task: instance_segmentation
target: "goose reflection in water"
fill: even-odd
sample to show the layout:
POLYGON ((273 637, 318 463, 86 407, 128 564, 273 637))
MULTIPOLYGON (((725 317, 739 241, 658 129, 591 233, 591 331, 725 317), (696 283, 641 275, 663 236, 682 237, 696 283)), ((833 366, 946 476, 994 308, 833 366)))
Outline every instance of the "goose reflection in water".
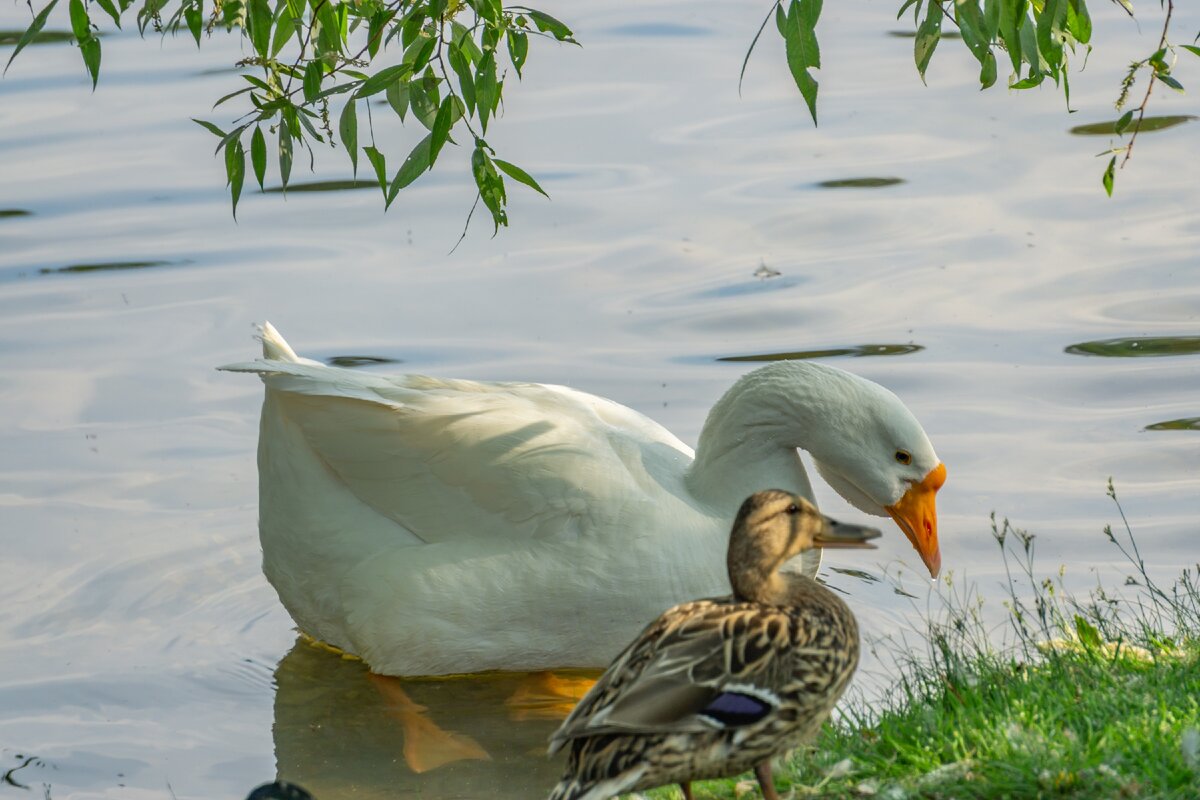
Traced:
POLYGON ((494 673, 436 680, 406 679, 374 675, 359 661, 342 658, 300 639, 276 668, 274 739, 278 779, 302 785, 321 800, 349 797, 525 798, 545 796, 563 771, 561 760, 545 757, 549 736, 598 676, 598 671, 533 674, 494 673))

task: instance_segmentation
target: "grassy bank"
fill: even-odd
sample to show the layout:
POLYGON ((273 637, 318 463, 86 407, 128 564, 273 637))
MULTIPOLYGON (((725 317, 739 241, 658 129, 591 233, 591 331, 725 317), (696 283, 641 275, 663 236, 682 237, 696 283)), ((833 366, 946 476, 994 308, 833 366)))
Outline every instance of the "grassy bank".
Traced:
MULTIPOLYGON (((1003 522, 992 526, 1009 575, 1008 628, 1002 635, 987 627, 975 594, 946 593, 951 599, 937 619, 928 621, 923 652, 895 648, 891 653, 898 665, 893 686, 882 702, 852 702, 838 725, 828 725, 810 753, 799 753, 779 773, 779 789, 795 791, 796 797, 863 798, 1090 798, 1159 798, 1200 800, 1200 589, 1195 568, 1184 570, 1171 586, 1160 586, 1148 575, 1127 524, 1119 536, 1106 529, 1110 542, 1129 558, 1132 573, 1118 593, 1099 587, 1083 598, 1063 592, 1061 577, 1038 580, 1033 567, 1034 537, 1003 522)), ((745 781, 710 781, 699 788, 710 797, 736 797, 751 789, 745 781)))

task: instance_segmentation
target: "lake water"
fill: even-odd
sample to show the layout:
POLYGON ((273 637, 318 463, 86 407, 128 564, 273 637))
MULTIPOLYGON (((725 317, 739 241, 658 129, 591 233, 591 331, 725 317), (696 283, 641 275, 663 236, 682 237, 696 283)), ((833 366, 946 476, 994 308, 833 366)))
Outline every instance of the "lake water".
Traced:
MULTIPOLYGON (((382 367, 447 376, 564 382, 643 410, 692 443, 713 400, 751 364, 718 357, 816 351, 895 390, 922 420, 950 472, 939 500, 944 567, 996 595, 998 563, 987 516, 994 510, 1038 534, 1039 563, 1084 585, 1119 558, 1099 530, 1117 518, 1104 487, 1112 475, 1153 570, 1196 562, 1200 504, 1200 122, 1144 135, 1111 200, 1098 185, 1110 137, 1068 135, 1068 128, 1108 120, 1124 63, 1151 51, 1158 36, 1150 3, 1140 32, 1114 5, 1094 3, 1100 49, 1072 80, 1072 116, 1055 90, 980 93, 959 43, 942 43, 923 88, 890 3, 828 3, 822 23, 821 128, 813 129, 769 30, 737 96, 739 62, 764 10, 759 4, 691 1, 548 5, 575 28, 583 48, 535 42, 524 82, 510 81, 505 115, 488 138, 502 156, 533 172, 554 200, 511 187, 511 228, 493 239, 482 216, 451 255, 473 197, 464 153, 448 148, 438 169, 404 192, 386 215, 375 190, 260 195, 247 187, 235 225, 211 137, 188 118, 227 120, 209 107, 233 87, 238 44, 105 35, 100 88, 92 94, 76 49, 61 43, 27 48, 0 82, 0 210, 0 238, 0 773, 1 797, 235 798, 278 773, 334 797, 538 797, 559 769, 539 755, 553 719, 512 719, 516 677, 400 685, 303 643, 259 570, 254 456, 260 383, 212 367, 255 355, 251 323, 268 318, 308 357, 369 356, 403 362, 382 367), (415 773, 406 704, 419 703, 460 749, 461 761, 415 773)), ((869 634, 917 613, 888 586, 829 571, 830 581, 850 593, 869 634)), ((831 554, 826 564, 880 575, 916 558, 890 526, 876 554, 831 554)), ((1153 114, 1199 114, 1196 99, 1157 87, 1153 114)), ((320 152, 319 180, 351 177, 342 152, 320 152)), ((1200 29, 1198 9, 1182 3, 1174 27, 1181 42, 1200 29)), ((25 27, 27 8, 0 4, 0 29, 25 27)), ((824 510, 860 519, 818 481, 824 510)), ((1200 62, 1183 53, 1179 79, 1195 85, 1200 62)), ((406 130, 390 144, 393 165, 418 136, 406 130)), ((925 602, 925 582, 909 572, 905 585, 925 602)))

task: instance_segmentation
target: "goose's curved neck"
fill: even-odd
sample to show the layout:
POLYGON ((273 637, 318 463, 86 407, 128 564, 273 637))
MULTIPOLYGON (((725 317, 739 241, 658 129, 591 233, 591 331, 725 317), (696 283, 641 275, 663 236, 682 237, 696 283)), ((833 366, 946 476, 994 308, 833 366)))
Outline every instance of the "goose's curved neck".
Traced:
POLYGON ((784 489, 812 499, 811 486, 796 449, 805 449, 820 457, 829 424, 836 421, 830 401, 836 395, 837 371, 804 362, 779 362, 752 372, 740 379, 713 407, 701 432, 694 461, 685 479, 692 494, 715 506, 718 512, 733 511, 751 493, 768 488, 784 489))

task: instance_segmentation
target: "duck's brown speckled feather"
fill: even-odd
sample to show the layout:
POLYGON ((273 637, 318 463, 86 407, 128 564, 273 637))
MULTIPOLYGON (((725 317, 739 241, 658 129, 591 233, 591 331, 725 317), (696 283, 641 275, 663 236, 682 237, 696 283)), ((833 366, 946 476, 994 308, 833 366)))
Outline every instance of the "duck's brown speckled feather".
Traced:
POLYGON ((599 797, 681 781, 726 775, 743 771, 810 738, 828 716, 852 675, 859 657, 858 629, 851 611, 833 593, 807 578, 791 575, 785 604, 769 605, 727 597, 695 601, 673 607, 649 625, 617 659, 564 722, 551 741, 551 753, 570 745, 567 775, 552 795, 552 800, 599 797), (726 727, 701 712, 723 692, 735 692, 768 701, 770 710, 751 724, 726 727))

